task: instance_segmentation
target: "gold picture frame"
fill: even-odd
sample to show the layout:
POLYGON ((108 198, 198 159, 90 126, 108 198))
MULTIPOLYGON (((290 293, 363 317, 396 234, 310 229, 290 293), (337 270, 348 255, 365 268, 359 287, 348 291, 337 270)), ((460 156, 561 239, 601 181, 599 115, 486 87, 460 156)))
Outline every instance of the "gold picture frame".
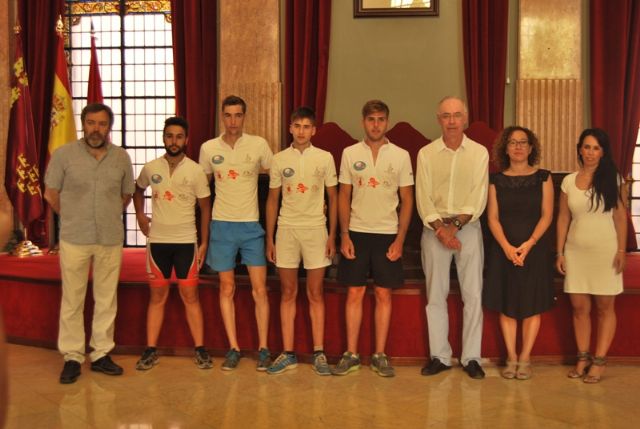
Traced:
POLYGON ((439 12, 438 7, 439 0, 370 0, 354 0, 354 18, 398 17, 423 16, 438 16, 439 12))

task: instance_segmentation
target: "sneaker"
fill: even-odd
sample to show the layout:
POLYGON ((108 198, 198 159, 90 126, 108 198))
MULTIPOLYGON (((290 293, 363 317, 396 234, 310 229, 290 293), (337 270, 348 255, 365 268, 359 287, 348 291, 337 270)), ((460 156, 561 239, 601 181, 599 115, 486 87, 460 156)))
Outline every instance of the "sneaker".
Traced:
POLYGON ((272 365, 272 361, 270 353, 268 349, 266 348, 262 348, 259 350, 259 354, 256 369, 258 371, 267 371, 268 368, 272 365))
POLYGON ((374 353, 371 358, 371 369, 379 375, 383 377, 394 377, 395 373, 394 368, 390 365, 388 357, 385 353, 374 353))
POLYGON ((351 372, 356 371, 360 369, 360 359, 358 354, 354 354, 347 351, 342 356, 339 362, 335 367, 332 372, 333 375, 346 375, 351 372))
POLYGON ((109 355, 106 355, 101 358, 91 363, 91 370, 94 371, 101 372, 107 375, 118 376, 123 374, 123 368, 118 365, 112 361, 109 355))
POLYGON ((212 358, 204 347, 202 348, 197 348, 195 352, 195 356, 194 360, 198 368, 203 369, 208 369, 212 368, 213 364, 212 358))
POLYGON ((65 361, 63 369, 60 375, 59 380, 61 384, 70 384, 75 382, 81 373, 81 364, 74 360, 65 361))
POLYGON ((316 374, 323 376, 327 375, 331 375, 331 370, 328 364, 326 356, 323 352, 318 352, 314 354, 312 367, 316 374))
POLYGON ((241 355, 239 351, 232 348, 227 353, 225 356, 225 360, 222 365, 221 369, 226 371, 230 371, 235 369, 238 365, 241 355))
POLYGON ((292 355, 282 352, 276 359, 271 366, 267 367, 267 374, 279 374, 287 370, 293 369, 297 367, 297 359, 295 355, 292 355))
POLYGON ((136 364, 136 370, 149 370, 158 363, 158 355, 156 350, 151 348, 146 348, 141 357, 136 364))

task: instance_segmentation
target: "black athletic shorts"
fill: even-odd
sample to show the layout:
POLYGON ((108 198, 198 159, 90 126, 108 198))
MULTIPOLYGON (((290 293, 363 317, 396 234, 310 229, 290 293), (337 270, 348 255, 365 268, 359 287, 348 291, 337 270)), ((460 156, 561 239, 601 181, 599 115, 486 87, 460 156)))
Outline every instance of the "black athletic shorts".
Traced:
POLYGON ((372 277, 374 285, 386 288, 400 288, 404 283, 403 268, 401 258, 396 261, 390 261, 386 255, 389 247, 396 238, 396 234, 385 234, 365 233, 350 231, 349 234, 354 246, 356 259, 351 260, 341 256, 338 271, 338 281, 347 286, 363 286, 368 283, 368 279, 372 277))

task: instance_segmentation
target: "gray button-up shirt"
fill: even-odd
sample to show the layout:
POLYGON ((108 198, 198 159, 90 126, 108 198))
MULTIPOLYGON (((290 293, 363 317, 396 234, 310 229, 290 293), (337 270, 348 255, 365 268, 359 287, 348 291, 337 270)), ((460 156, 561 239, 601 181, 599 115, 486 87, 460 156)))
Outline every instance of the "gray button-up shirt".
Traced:
POLYGON ((85 143, 82 139, 61 147, 52 154, 45 176, 45 183, 48 188, 58 190, 60 194, 60 239, 73 244, 82 244, 117 245, 123 243, 124 231, 122 219, 123 205, 122 196, 134 194, 135 188, 131 161, 126 149, 107 143, 107 153, 100 161, 89 153, 85 143))

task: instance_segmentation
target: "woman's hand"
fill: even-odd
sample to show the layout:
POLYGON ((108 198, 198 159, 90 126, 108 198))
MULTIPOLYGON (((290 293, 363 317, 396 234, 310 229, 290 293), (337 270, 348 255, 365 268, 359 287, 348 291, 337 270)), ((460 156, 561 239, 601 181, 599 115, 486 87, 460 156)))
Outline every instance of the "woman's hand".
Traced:
POLYGON ((518 252, 517 248, 511 245, 512 244, 507 244, 503 249, 504 252, 507 259, 512 262, 516 266, 521 266, 523 265, 523 261, 518 252))
POLYGON ((614 257, 613 266, 617 274, 621 273, 624 269, 626 265, 626 254, 627 253, 618 251, 614 257))
POLYGON ((528 239, 527 241, 523 242, 520 246, 516 248, 516 254, 517 254, 522 265, 523 265, 527 255, 536 243, 533 239, 528 239))

